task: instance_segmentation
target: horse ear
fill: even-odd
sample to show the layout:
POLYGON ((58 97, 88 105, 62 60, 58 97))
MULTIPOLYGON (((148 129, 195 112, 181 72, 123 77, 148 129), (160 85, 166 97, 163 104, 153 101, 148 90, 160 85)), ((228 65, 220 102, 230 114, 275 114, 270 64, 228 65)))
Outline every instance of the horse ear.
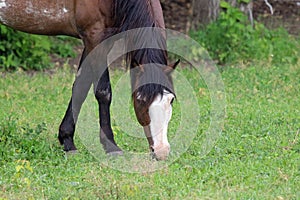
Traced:
POLYGON ((140 71, 140 72, 144 72, 144 67, 138 63, 134 58, 131 63, 132 67, 133 68, 138 67, 140 71))
POLYGON ((179 59, 171 66, 173 69, 174 71, 179 64, 181 60, 179 59))
POLYGON ((164 70, 165 73, 168 74, 169 74, 174 71, 180 62, 180 58, 179 60, 175 62, 175 63, 171 65, 166 67, 164 70))

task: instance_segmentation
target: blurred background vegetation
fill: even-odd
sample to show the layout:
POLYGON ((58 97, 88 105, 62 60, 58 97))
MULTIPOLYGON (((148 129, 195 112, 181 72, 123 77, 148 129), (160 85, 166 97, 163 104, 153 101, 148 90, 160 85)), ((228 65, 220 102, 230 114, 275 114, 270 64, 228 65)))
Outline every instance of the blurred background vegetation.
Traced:
MULTIPOLYGON (((220 65, 241 63, 245 64, 260 61, 270 62, 272 64, 280 65, 285 63, 290 64, 297 64, 300 54, 300 36, 294 30, 293 35, 289 34, 288 30, 280 26, 270 28, 267 24, 262 23, 260 19, 266 16, 261 9, 265 4, 265 12, 268 13, 270 8, 262 1, 240 0, 236 1, 230 0, 222 1, 218 0, 206 1, 176 0, 171 2, 167 0, 161 0, 166 18, 167 27, 184 32, 190 35, 207 50, 212 58, 220 65), (211 14, 207 14, 211 19, 203 19, 202 22, 197 21, 197 15, 200 11, 195 9, 198 3, 202 2, 201 6, 205 6, 204 2, 208 2, 206 6, 216 8, 211 10, 217 10, 217 17, 211 14), (249 7, 250 4, 253 11, 259 11, 260 15, 254 13, 255 18, 249 21, 249 12, 244 9, 249 7), (188 12, 194 8, 194 12, 188 12), (188 25, 197 23, 199 25, 188 25), (175 24, 174 20, 177 20, 175 24)), ((54 67, 54 61, 63 58, 73 58, 77 56, 75 49, 80 43, 78 40, 63 36, 53 37, 32 35, 16 31, 2 25, 0 25, 0 71, 33 70, 42 70, 54 67)), ((270 1, 274 7, 274 19, 277 11, 285 17, 294 10, 296 9, 294 16, 295 20, 300 19, 299 15, 297 15, 297 7, 292 10, 293 6, 288 3, 279 8, 275 7, 281 3, 270 1), (289 9, 291 12, 282 12, 289 9)), ((201 15, 201 19, 206 17, 201 15)))
POLYGON ((48 69, 55 66, 54 65, 53 61, 58 58, 65 58, 70 57, 72 58, 76 56, 76 54, 74 50, 74 46, 80 44, 76 39, 71 38, 64 36, 58 36, 54 37, 35 35, 16 31, 3 25, 0 25, 0 71, 15 71, 19 69, 28 70, 39 70, 48 69))
POLYGON ((248 18, 240 9, 233 7, 227 2, 223 1, 220 5, 222 10, 217 20, 207 25, 206 27, 196 31, 191 31, 191 36, 202 45, 219 64, 243 63, 245 64, 253 62, 262 61, 271 62, 271 64, 296 64, 300 55, 300 42, 299 37, 290 35, 287 30, 281 27, 273 29, 268 28, 263 24, 257 21, 251 23, 248 18))

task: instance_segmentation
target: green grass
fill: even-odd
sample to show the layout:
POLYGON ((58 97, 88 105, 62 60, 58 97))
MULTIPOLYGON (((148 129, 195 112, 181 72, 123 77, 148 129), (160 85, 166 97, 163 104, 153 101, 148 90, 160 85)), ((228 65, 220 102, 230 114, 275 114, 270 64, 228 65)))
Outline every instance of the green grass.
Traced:
MULTIPOLYGON (((115 170, 102 164, 89 153, 81 142, 77 134, 75 139, 80 153, 72 156, 65 156, 56 138, 58 127, 65 111, 71 92, 71 86, 75 76, 67 69, 61 69, 53 74, 37 73, 33 75, 29 75, 22 72, 1 75, 0 84, 0 153, 0 199, 296 199, 300 198, 300 135, 300 106, 299 102, 300 94, 300 65, 271 66, 267 64, 257 64, 245 68, 233 67, 222 67, 222 76, 226 87, 227 103, 227 114, 223 132, 217 143, 209 154, 204 157, 200 157, 201 139, 209 124, 209 92, 200 78, 194 76, 194 72, 187 69, 179 69, 179 73, 188 78, 197 95, 201 112, 200 116, 201 120, 197 135, 190 147, 179 159, 163 169, 150 173, 126 173, 115 170)), ((137 140, 127 136, 114 124, 117 141, 124 150, 130 151, 147 152, 146 138, 137 140)), ((180 106, 179 101, 174 104, 174 116, 170 126, 170 137, 180 122, 180 106)), ((112 75, 114 85, 123 73, 115 70, 112 75)), ((131 116, 134 117, 131 109, 131 116)))

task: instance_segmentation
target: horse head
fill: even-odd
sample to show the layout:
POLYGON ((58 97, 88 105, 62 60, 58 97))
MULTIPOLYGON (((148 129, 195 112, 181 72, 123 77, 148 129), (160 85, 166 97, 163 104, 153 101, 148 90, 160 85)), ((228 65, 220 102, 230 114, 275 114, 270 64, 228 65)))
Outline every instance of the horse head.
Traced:
POLYGON ((176 96, 175 96, 171 74, 179 63, 179 61, 172 65, 168 66, 163 66, 156 64, 139 64, 133 60, 131 68, 132 90, 133 91, 132 95, 135 113, 140 124, 143 126, 146 137, 147 137, 152 157, 158 160, 165 160, 168 156, 170 152, 170 145, 167 137, 168 125, 172 115, 172 104, 176 96))

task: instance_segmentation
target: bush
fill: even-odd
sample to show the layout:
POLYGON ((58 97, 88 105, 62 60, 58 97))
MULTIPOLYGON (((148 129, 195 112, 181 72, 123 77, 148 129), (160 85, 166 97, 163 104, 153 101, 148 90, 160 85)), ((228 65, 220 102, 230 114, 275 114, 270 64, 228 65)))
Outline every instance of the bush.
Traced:
POLYGON ((300 52, 299 50, 300 42, 288 34, 286 30, 283 29, 269 30, 262 24, 255 22, 255 27, 253 28, 250 24, 247 18, 239 9, 232 7, 226 2, 222 1, 220 6, 224 9, 220 14, 219 18, 214 22, 208 25, 205 29, 194 32, 191 33, 192 37, 207 49, 211 55, 219 64, 239 62, 242 61, 247 62, 263 60, 271 61, 274 64, 279 64, 286 63, 293 64, 297 63, 300 52))
POLYGON ((46 69, 52 67, 50 54, 56 54, 60 57, 64 57, 75 56, 72 46, 75 42, 68 43, 65 37, 54 37, 42 36, 30 34, 19 32, 2 25, 0 25, 0 71, 6 70, 13 71, 19 68, 26 70, 39 70, 46 69))

